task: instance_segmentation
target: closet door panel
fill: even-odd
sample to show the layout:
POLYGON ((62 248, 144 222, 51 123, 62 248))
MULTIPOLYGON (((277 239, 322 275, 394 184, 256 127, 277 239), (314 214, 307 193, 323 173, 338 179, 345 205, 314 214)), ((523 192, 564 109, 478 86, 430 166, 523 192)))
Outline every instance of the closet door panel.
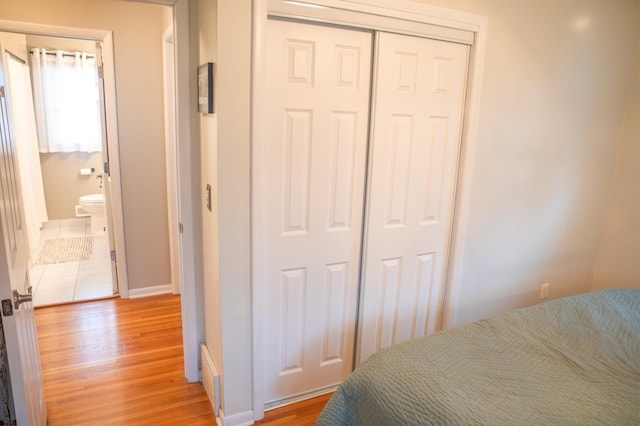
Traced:
POLYGON ((266 296, 265 381, 266 402, 272 402, 337 384, 351 372, 353 359, 363 208, 370 86, 372 33, 275 20, 268 21, 268 132, 264 136, 264 163, 260 169, 265 170, 264 219, 265 228, 264 277, 267 288, 266 296))
POLYGON ((432 333, 438 329, 450 238, 461 135, 468 48, 464 45, 396 34, 380 33, 376 54, 372 135, 365 246, 363 264, 361 326, 359 362, 381 349, 410 339, 432 333))

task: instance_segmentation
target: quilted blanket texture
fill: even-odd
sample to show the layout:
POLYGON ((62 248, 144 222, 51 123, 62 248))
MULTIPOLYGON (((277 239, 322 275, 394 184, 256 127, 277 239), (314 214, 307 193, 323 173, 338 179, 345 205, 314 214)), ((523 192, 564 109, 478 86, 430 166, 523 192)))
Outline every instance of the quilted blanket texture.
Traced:
POLYGON ((365 425, 596 425, 640 425, 640 290, 606 290, 556 300, 444 331, 381 351, 371 357, 355 370, 338 389, 316 422, 319 426, 365 425))

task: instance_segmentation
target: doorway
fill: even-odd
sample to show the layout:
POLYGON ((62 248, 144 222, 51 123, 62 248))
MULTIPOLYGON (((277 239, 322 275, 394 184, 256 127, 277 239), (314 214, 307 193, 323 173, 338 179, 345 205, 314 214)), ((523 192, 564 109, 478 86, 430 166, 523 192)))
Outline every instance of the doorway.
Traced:
MULTIPOLYGON (((178 263, 181 288, 182 314, 185 360, 185 375, 190 382, 199 381, 199 345, 204 335, 204 329, 201 291, 197 286, 198 281, 197 270, 199 260, 197 255, 196 236, 200 229, 193 206, 197 204, 193 190, 199 169, 192 153, 191 105, 190 90, 193 81, 190 51, 189 0, 157 1, 157 5, 140 7, 166 7, 168 21, 174 24, 173 48, 174 53, 176 121, 177 175, 178 223, 167 225, 180 228, 177 251, 180 258, 178 263)), ((109 156, 113 160, 109 165, 113 198, 114 246, 117 253, 117 276, 120 297, 124 298, 144 296, 149 293, 136 288, 130 290, 126 250, 131 248, 125 246, 124 229, 125 218, 122 203, 123 191, 120 179, 121 174, 120 159, 127 159, 121 155, 119 143, 120 133, 117 120, 114 36, 114 31, 21 22, 0 19, 0 31, 88 39, 102 42, 103 58, 106 130, 109 136, 108 144, 109 156)), ((140 240, 140 232, 147 228, 128 227, 130 231, 134 232, 138 258, 142 256, 145 262, 149 263, 149 254, 158 250, 144 251, 145 245, 156 244, 152 239, 140 240)), ((163 285, 161 290, 171 290, 170 286, 163 285)), ((141 174, 146 165, 141 163, 141 174)), ((126 79, 120 77, 121 84, 126 79)), ((131 99, 131 89, 127 98, 131 99)), ((146 273, 138 268, 138 273, 146 273)), ((130 85, 131 79, 126 80, 130 85)))
MULTIPOLYGON (((114 202, 120 204, 114 207, 115 237, 115 246, 118 251, 118 268, 117 273, 119 281, 122 285, 121 294, 123 298, 134 297, 133 292, 129 292, 127 278, 126 257, 124 251, 124 235, 122 203, 122 191, 119 180, 120 172, 118 139, 119 135, 116 119, 117 115, 115 100, 115 74, 113 42, 113 33, 109 31, 64 27, 57 27, 46 25, 0 21, 0 30, 45 35, 70 36, 74 38, 83 38, 102 42, 105 55, 104 75, 106 114, 106 125, 109 135, 109 153, 114 160, 108 169, 114 178, 113 183, 114 202)), ((190 382, 198 380, 197 344, 201 339, 200 324, 195 324, 191 321, 184 325, 185 374, 190 382)), ((177 1, 174 13, 174 19, 178 24, 176 28, 178 46, 183 45, 183 52, 187 51, 184 47, 188 39, 185 35, 189 28, 185 25, 188 10, 186 1, 177 1)), ((184 90, 187 75, 179 60, 175 64, 177 84, 183 89, 177 94, 177 102, 181 107, 176 111, 182 117, 190 111, 185 106, 190 103, 188 90, 184 90)), ((196 285, 191 281, 185 281, 193 286, 186 285, 187 293, 190 297, 181 297, 183 308, 186 302, 188 307, 197 306, 187 312, 182 308, 183 323, 198 314, 197 304, 193 295, 196 285)), ((188 217, 184 224, 185 233, 190 237, 193 225, 188 217)), ((178 124, 179 140, 188 139, 189 134, 178 124)), ((190 179, 178 181, 178 187, 185 186, 190 187, 190 179)), ((185 268, 187 276, 193 273, 188 262, 185 268)), ((142 244, 153 244, 152 239, 145 239, 142 244)), ((124 102, 125 106, 136 105, 136 102, 124 102)), ((178 60, 181 56, 180 49, 176 48, 178 60)), ((187 253, 193 250, 187 245, 187 253)), ((138 291, 137 296, 145 295, 138 291)), ((129 227, 135 234, 136 229, 129 227)), ((183 170, 191 170, 187 166, 183 170)), ((181 242, 185 238, 181 234, 181 242)), ((189 239, 186 244, 191 244, 189 239)), ((187 205, 192 205, 187 201, 187 205)), ((150 283, 154 282, 151 278, 150 283)))
POLYGON ((30 255, 29 270, 35 307, 113 297, 118 292, 117 279, 112 270, 110 254, 112 250, 110 210, 106 209, 104 199, 107 176, 103 174, 105 130, 100 118, 102 110, 98 68, 101 64, 102 44, 88 40, 14 33, 4 33, 7 69, 15 124, 23 204, 30 255))

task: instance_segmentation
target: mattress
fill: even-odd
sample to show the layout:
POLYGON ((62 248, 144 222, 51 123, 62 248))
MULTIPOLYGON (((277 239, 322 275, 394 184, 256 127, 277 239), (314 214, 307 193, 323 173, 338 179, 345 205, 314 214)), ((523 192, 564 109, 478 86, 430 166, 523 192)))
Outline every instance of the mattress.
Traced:
POLYGON ((606 290, 552 301, 437 333, 431 336, 407 342, 376 353, 355 370, 337 390, 317 420, 317 425, 426 425, 430 424, 519 425, 591 425, 640 425, 640 290, 606 290))

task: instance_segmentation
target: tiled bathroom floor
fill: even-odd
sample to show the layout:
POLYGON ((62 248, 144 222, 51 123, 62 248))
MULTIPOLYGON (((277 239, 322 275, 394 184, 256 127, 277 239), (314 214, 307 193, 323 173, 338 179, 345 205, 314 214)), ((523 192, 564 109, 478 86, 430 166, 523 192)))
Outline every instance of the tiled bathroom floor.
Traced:
MULTIPOLYGON (((89 259, 81 261, 33 266, 30 271, 30 277, 33 288, 34 307, 113 297, 113 287, 111 275, 111 265, 106 234, 93 236, 92 252, 89 259)), ((66 238, 91 235, 90 223, 88 218, 72 218, 74 219, 55 220, 45 223, 41 232, 40 246, 33 251, 38 254, 46 239, 66 238)))

